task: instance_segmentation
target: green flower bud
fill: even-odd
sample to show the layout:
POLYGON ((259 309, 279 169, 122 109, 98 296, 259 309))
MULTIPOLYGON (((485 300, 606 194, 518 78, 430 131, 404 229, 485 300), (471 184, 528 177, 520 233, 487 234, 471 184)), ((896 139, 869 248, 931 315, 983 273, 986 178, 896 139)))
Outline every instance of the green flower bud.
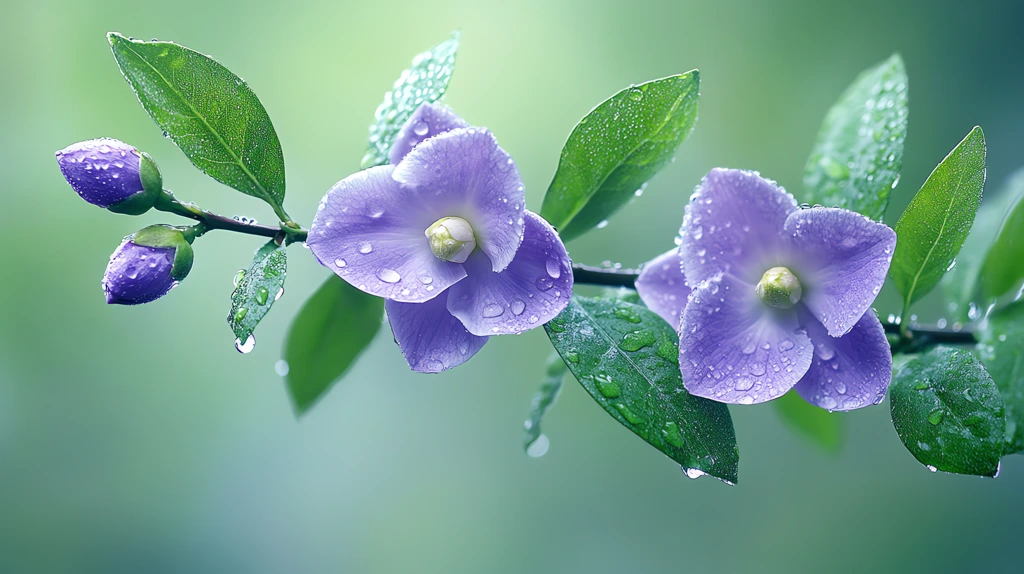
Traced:
POLYGON ((793 307, 800 301, 802 294, 802 288, 798 279, 790 270, 784 267, 773 267, 765 272, 755 289, 758 296, 766 305, 781 309, 789 309, 793 307))
POLYGON ((425 235, 428 239, 433 254, 440 259, 455 263, 464 263, 477 246, 473 230, 467 221, 458 217, 445 217, 437 221, 425 230, 425 235))

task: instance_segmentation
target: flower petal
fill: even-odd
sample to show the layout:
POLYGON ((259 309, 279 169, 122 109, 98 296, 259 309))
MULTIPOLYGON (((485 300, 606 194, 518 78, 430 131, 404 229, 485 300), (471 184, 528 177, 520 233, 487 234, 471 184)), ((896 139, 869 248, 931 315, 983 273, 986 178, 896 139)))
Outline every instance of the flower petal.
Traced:
POLYGON ((402 184, 416 189, 422 202, 441 217, 454 216, 467 220, 473 228, 478 246, 488 257, 493 271, 497 272, 506 268, 512 260, 522 240, 525 195, 519 172, 511 158, 497 143, 493 135, 487 129, 470 127, 457 129, 433 137, 416 146, 395 168, 393 178, 402 184))
POLYGON ((778 257, 784 254, 787 246, 783 233, 783 227, 787 216, 797 209, 797 203, 791 195, 773 182, 760 177, 756 172, 716 168, 705 177, 688 204, 680 233, 682 240, 680 251, 686 277, 692 286, 721 273, 730 273, 745 282, 756 284, 766 270, 778 264, 778 257))
POLYGON ((396 341, 411 368, 419 372, 440 372, 462 364, 477 353, 484 346, 488 338, 475 336, 469 333, 460 321, 451 315, 445 307, 446 295, 421 303, 405 303, 389 300, 384 305, 396 341))
POLYGON ((882 325, 872 310, 865 312, 849 333, 839 338, 831 337, 821 323, 805 308, 801 313, 801 320, 814 346, 814 359, 808 371, 795 387, 798 393, 810 403, 829 410, 851 410, 879 403, 884 397, 892 377, 892 355, 882 325))
POLYGON ((678 248, 675 248, 659 256, 645 264, 635 282, 636 289, 642 300, 649 308, 667 321, 674 329, 678 330, 682 312, 685 307, 691 289, 686 285, 678 248))
POLYGON ((741 281, 728 273, 708 280, 694 290, 682 315, 679 363, 685 387, 691 394, 726 403, 750 404, 763 402, 782 396, 802 378, 810 365, 813 352, 809 338, 799 326, 795 312, 772 309, 762 304, 754 292, 754 286, 741 281))
POLYGON ((500 273, 491 272, 490 262, 479 253, 474 253, 466 262, 467 278, 452 287, 448 299, 448 310, 476 335, 517 334, 541 325, 552 319, 566 307, 570 299, 573 283, 571 264, 564 246, 554 229, 541 217, 526 210, 523 241, 510 265, 500 273))
POLYGON ((437 218, 423 207, 426 201, 417 190, 402 187, 391 178, 393 166, 381 166, 355 173, 334 185, 322 200, 309 232, 307 244, 319 261, 355 287, 370 294, 404 302, 421 302, 433 298, 467 275, 462 265, 443 261, 433 255, 424 231, 437 218))
POLYGON ((446 106, 439 104, 425 103, 415 110, 398 134, 391 147, 389 158, 391 164, 397 164, 416 146, 423 141, 440 134, 454 129, 468 127, 468 123, 446 106))
POLYGON ((850 331, 876 298, 885 280, 896 242, 896 234, 891 228, 854 212, 837 208, 814 208, 796 211, 786 219, 785 228, 794 246, 791 267, 801 282, 803 289, 803 302, 827 329, 830 336, 839 337, 850 331))

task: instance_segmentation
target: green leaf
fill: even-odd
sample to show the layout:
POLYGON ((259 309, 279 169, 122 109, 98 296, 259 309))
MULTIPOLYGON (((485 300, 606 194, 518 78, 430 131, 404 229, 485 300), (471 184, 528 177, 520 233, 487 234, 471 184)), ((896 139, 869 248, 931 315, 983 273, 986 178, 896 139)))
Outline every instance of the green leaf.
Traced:
POLYGON ((817 140, 805 168, 804 181, 806 189, 805 200, 809 203, 840 207, 858 212, 872 219, 881 220, 888 204, 890 192, 899 180, 908 121, 907 88, 908 81, 903 62, 899 55, 894 55, 887 60, 861 73, 827 114, 818 133, 817 140))
POLYGON ((600 406, 621 424, 681 465, 691 478, 707 473, 729 483, 737 482, 738 454, 732 421, 726 405, 690 395, 684 388, 678 364, 678 335, 666 322, 645 307, 628 303, 574 296, 565 310, 545 326, 548 336, 570 370, 600 406))
POLYGON ((904 310, 931 290, 951 266, 970 230, 980 203, 985 179, 985 139, 980 127, 975 127, 936 167, 896 224, 897 244, 889 272, 904 300, 904 310))
POLYGON ((111 32, 108 38, 119 67, 148 113, 197 168, 216 180, 241 192, 261 199, 272 205, 281 217, 285 194, 285 169, 283 155, 277 135, 265 109, 245 82, 212 58, 171 42, 149 42, 131 39, 111 32))
POLYGON ((547 362, 544 381, 537 392, 533 396, 529 415, 524 424, 525 431, 523 445, 527 454, 532 457, 541 457, 548 451, 549 441, 546 435, 542 434, 540 426, 541 420, 557 399, 563 386, 564 377, 567 371, 566 365, 557 353, 553 353, 547 362))
POLYGON ((890 390, 891 412, 894 426, 902 442, 918 461, 934 470, 984 476, 996 476, 1004 446, 1004 406, 997 387, 979 360, 968 350, 939 346, 904 365, 895 375, 890 390))
POLYGON ((980 274, 982 295, 986 304, 1010 293, 1015 294, 1019 291, 1024 280, 1024 170, 1011 181, 1011 190, 1014 203, 1009 209, 994 241, 988 249, 980 274))
POLYGON ((843 440, 843 429, 842 420, 839 415, 813 405, 807 402, 794 391, 790 391, 778 399, 772 402, 778 414, 790 428, 809 439, 827 452, 835 453, 840 450, 843 440))
POLYGON ((1000 392, 1005 408, 1005 432, 1006 444, 1004 454, 1024 453, 1024 303, 1018 302, 990 316, 982 333, 979 348, 979 355, 1000 392))
POLYGON ((544 198, 541 215, 559 230, 564 241, 580 236, 602 222, 636 196, 647 182, 669 163, 679 145, 692 131, 697 118, 699 79, 698 70, 657 80, 622 90, 596 107, 574 128, 562 150, 558 168, 544 198))
POLYGON ((301 415, 308 411, 348 369, 359 355, 371 342, 381 326, 384 308, 384 299, 372 296, 357 289, 333 274, 305 303, 294 320, 286 338, 284 358, 288 365, 286 379, 289 392, 296 412, 301 415))
POLYGON ((287 271, 287 255, 285 247, 278 245, 275 241, 271 240, 255 252, 252 264, 248 271, 240 270, 236 276, 236 284, 231 296, 232 305, 227 320, 237 338, 236 345, 240 345, 247 341, 258 324, 269 311, 272 305, 283 291, 283 286, 287 271))
POLYGON ((401 128, 417 108, 424 103, 432 103, 441 99, 447 89, 454 67, 456 55, 459 44, 459 32, 452 33, 450 38, 426 52, 420 53, 413 59, 411 67, 403 72, 376 110, 374 123, 370 127, 369 145, 360 167, 365 168, 388 163, 390 149, 401 128))
MULTIPOLYGON (((979 278, 987 251, 994 241, 1015 202, 1024 197, 1024 168, 1012 175, 1000 194, 985 194, 971 229, 957 257, 955 267, 944 275, 941 283, 951 301, 949 307, 954 321, 966 322, 979 319, 982 315, 982 311, 991 301, 983 303, 979 278)), ((1017 210, 1022 207, 1018 203, 1017 210)))

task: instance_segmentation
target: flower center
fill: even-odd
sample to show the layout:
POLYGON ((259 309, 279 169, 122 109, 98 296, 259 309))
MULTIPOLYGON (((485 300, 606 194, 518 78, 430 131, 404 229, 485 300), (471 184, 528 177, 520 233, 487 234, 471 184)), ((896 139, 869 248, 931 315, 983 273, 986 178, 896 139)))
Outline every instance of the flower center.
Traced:
POLYGON ((797 277, 787 267, 773 267, 765 272, 755 289, 758 296, 766 305, 781 309, 791 309, 802 297, 802 288, 797 277))
POLYGON ((433 254, 441 260, 457 263, 464 263, 477 246, 473 230, 467 221, 458 217, 444 217, 435 222, 424 231, 433 254))

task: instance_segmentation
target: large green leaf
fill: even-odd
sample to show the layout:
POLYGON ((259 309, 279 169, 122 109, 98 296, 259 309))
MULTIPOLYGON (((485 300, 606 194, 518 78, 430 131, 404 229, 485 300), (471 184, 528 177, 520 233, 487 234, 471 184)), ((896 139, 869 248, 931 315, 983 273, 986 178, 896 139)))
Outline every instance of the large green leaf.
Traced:
POLYGON ((931 290, 951 266, 970 230, 980 203, 985 179, 985 139, 980 127, 975 127, 936 167, 898 221, 895 228, 898 240, 889 273, 904 301, 904 310, 931 290))
POLYGON ((287 336, 283 357, 288 366, 286 378, 289 392, 296 411, 301 415, 310 409, 349 368, 358 356, 371 342, 382 324, 384 300, 359 291, 333 274, 305 303, 294 320, 287 336))
POLYGON ((283 155, 277 135, 265 109, 245 82, 212 58, 171 42, 141 41, 110 32, 108 38, 118 65, 148 113, 197 168, 218 181, 237 190, 268 202, 282 215, 281 206, 285 196, 285 169, 283 155))
POLYGON ((544 380, 539 389, 533 396, 529 415, 524 424, 525 433, 523 443, 526 453, 532 457, 542 456, 548 451, 549 439, 541 431, 540 424, 543 417, 557 399, 561 391, 567 368, 564 362, 556 352, 549 357, 546 367, 544 380))
POLYGON ((360 165, 365 168, 388 163, 391 146, 400 130, 411 115, 421 104, 435 102, 441 99, 447 89, 454 67, 459 41, 459 32, 453 32, 450 38, 426 52, 420 53, 413 59, 411 67, 403 72, 376 110, 374 122, 370 127, 369 145, 360 165))
POLYGON ((622 90, 587 114, 574 129, 563 148, 557 170, 544 198, 541 215, 559 230, 562 238, 568 240, 583 234, 599 224, 640 193, 645 183, 669 163, 679 145, 692 131, 697 118, 699 75, 697 69, 687 73, 656 80, 622 90))
POLYGON ((841 415, 837 413, 832 413, 807 402, 794 391, 791 391, 771 403, 775 406, 776 411, 786 424, 798 433, 806 437, 823 449, 828 452, 834 453, 840 450, 843 440, 843 428, 841 415))
POLYGON ((287 257, 286 248, 271 240, 255 252, 252 264, 248 271, 240 271, 236 278, 236 285, 231 297, 232 304, 227 320, 237 339, 236 344, 243 345, 247 341, 258 324, 269 311, 273 304, 282 293, 287 271, 287 257))
MULTIPOLYGON (((1000 194, 985 194, 971 229, 957 257, 955 267, 945 274, 942 280, 942 284, 950 300, 949 310, 953 321, 965 322, 979 319, 982 315, 982 310, 991 302, 983 302, 979 278, 986 255, 1004 223, 1010 221, 1008 214, 1016 203, 1016 218, 1022 213, 1021 207, 1024 203, 1017 204, 1024 196, 1024 168, 1012 175, 1000 194)), ((1011 266, 1010 272, 1020 266, 1011 266)))
POLYGON ((900 55, 894 55, 887 60, 861 73, 826 115, 805 169, 804 181, 806 189, 805 200, 810 203, 840 207, 858 212, 876 220, 881 220, 887 207, 890 191, 899 180, 908 121, 907 92, 907 76, 900 55))
POLYGON ((1024 172, 1020 172, 1011 183, 1010 190, 1014 198, 1014 202, 1005 217, 994 241, 988 249, 981 270, 981 292, 986 304, 1009 293, 1016 294, 1024 281, 1024 172))
POLYGON ((574 296, 566 310, 545 326, 548 336, 570 370, 601 407, 621 424, 681 465, 690 477, 708 474, 731 483, 737 482, 738 452, 732 421, 726 405, 690 395, 684 388, 678 365, 678 336, 665 321, 644 307, 624 302, 574 296))
POLYGON ((1006 424, 1005 432, 1006 440, 1005 454, 1024 452, 1024 303, 1019 302, 990 316, 982 333, 979 354, 988 371, 998 388, 1004 403, 1006 424))
POLYGON ((967 350, 940 346, 904 364, 895 375, 890 390, 891 413, 895 429, 907 449, 923 464, 933 470, 995 477, 1004 448, 1004 406, 997 387, 977 357, 967 350))

